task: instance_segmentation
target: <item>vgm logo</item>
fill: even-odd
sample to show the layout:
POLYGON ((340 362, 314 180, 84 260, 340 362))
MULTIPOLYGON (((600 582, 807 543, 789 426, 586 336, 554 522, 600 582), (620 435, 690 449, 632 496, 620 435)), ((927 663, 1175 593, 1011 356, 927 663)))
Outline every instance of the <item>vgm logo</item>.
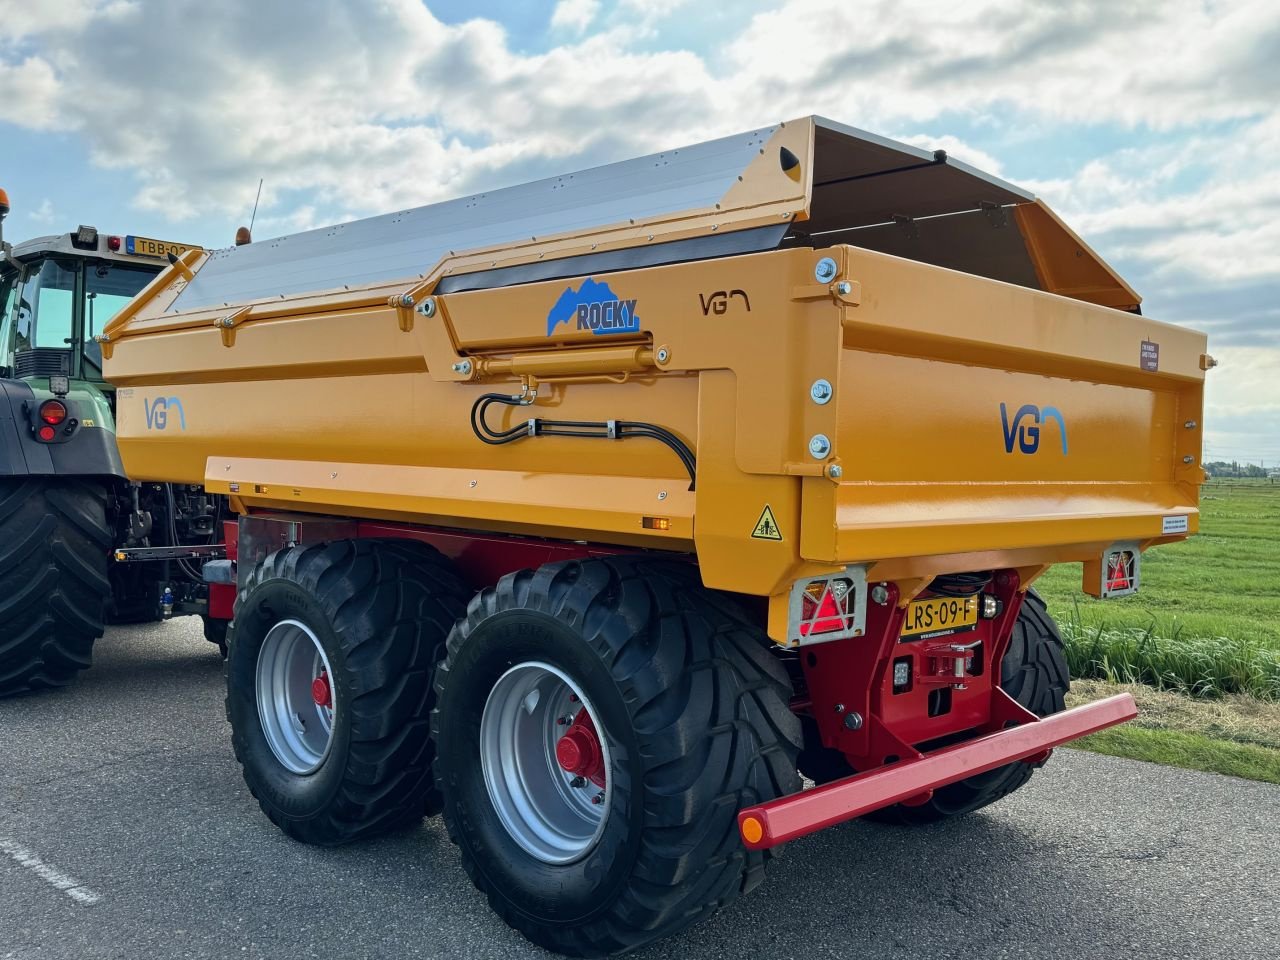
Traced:
POLYGON ((174 397, 159 397, 152 400, 143 399, 147 430, 166 430, 170 424, 170 415, 176 413, 178 429, 185 431, 185 415, 180 398, 174 397))
POLYGON ((1024 404, 1019 408, 1011 421, 1005 404, 1001 402, 1000 407, 1004 444, 1006 452, 1012 454, 1016 445, 1019 451, 1024 454, 1033 454, 1038 451, 1044 427, 1050 420, 1056 421, 1063 455, 1068 455, 1067 428, 1062 414, 1056 407, 1048 406, 1042 408, 1032 404, 1024 404))

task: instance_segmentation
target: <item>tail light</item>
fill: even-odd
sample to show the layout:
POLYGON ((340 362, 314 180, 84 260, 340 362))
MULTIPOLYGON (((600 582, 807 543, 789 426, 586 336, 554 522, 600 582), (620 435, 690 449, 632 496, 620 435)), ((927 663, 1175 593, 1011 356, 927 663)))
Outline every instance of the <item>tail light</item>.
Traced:
POLYGON ((863 635, 865 631, 866 607, 866 590, 865 567, 849 567, 844 574, 799 581, 793 587, 790 607, 789 642, 800 645, 863 635))
POLYGON ((118 236, 109 236, 107 239, 107 246, 109 251, 114 252, 119 252, 122 245, 122 239, 118 236))
POLYGON ((68 416, 68 412, 64 403, 58 400, 48 400, 39 407, 39 418, 43 423, 52 427, 56 427, 64 422, 68 416))
POLYGON ((1091 595, 1102 599, 1133 594, 1138 591, 1140 580, 1140 551, 1137 544, 1131 543, 1112 544, 1098 559, 1087 562, 1084 566, 1084 590, 1091 595))

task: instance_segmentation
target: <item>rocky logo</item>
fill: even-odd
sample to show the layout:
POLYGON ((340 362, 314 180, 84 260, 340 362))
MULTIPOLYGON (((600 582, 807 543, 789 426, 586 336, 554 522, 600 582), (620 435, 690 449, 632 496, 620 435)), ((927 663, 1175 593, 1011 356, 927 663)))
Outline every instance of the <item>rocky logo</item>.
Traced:
POLYGON ((561 324, 573 322, 576 331, 589 331, 594 335, 606 335, 635 333, 640 330, 639 318, 636 312, 637 299, 624 300, 613 293, 607 282, 598 282, 586 277, 576 291, 571 285, 560 296, 547 316, 547 335, 551 336, 561 324))

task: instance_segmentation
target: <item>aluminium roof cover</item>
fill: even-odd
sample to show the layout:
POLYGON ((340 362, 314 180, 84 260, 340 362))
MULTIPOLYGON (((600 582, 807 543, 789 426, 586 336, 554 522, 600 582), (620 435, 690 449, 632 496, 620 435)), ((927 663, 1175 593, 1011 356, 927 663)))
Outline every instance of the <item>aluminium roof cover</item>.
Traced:
MULTIPOLYGON (((805 232, 840 229, 887 221, 896 216, 921 217, 973 209, 982 203, 1020 203, 1032 199, 1029 194, 967 166, 920 149, 821 118, 813 117, 532 182, 214 252, 168 309, 174 312, 412 279, 426 273, 449 254, 517 244, 560 234, 580 234, 621 224, 665 221, 714 210, 749 173, 748 169, 783 126, 807 124, 812 133, 803 181, 810 217, 805 232)), ((759 191, 739 205, 789 197, 801 189, 773 164, 759 191)), ((771 244, 782 238, 770 230, 771 244)))

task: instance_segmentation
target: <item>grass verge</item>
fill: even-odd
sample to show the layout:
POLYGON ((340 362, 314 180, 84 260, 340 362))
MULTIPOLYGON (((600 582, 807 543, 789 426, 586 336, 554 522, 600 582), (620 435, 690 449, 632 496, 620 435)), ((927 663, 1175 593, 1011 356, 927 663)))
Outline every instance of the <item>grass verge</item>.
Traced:
POLYGON ((1070 746, 1105 754, 1280 784, 1280 703, 1264 702, 1245 695, 1230 695, 1214 700, 1196 699, 1138 684, 1113 684, 1095 680, 1074 681, 1067 701, 1070 707, 1122 692, 1133 694, 1141 712, 1137 720, 1075 741, 1070 746))

